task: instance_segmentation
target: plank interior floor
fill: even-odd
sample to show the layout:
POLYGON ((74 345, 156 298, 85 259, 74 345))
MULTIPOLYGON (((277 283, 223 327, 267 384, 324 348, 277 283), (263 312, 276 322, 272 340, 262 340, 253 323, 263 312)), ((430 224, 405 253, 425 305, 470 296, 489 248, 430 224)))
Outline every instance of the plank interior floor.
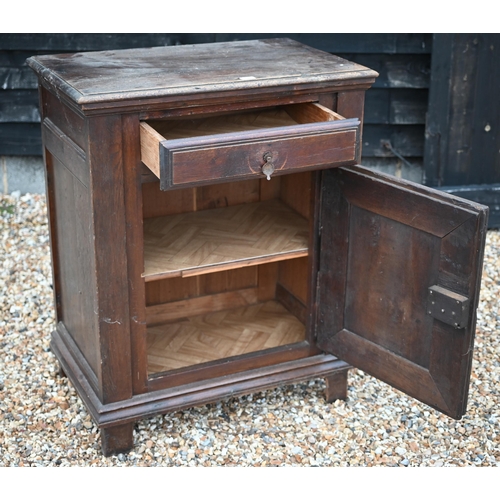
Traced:
POLYGON ((148 370, 149 374, 172 370, 188 366, 303 341, 305 337, 305 326, 276 301, 269 301, 264 303, 187 318, 181 321, 152 327, 148 327, 147 347, 148 351, 148 370))

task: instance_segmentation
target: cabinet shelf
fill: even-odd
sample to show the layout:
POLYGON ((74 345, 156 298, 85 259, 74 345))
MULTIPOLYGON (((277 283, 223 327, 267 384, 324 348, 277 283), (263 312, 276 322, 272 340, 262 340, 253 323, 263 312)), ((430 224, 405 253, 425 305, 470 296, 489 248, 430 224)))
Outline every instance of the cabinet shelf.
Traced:
POLYGON ((148 281, 172 277, 186 277, 301 257, 308 256, 308 221, 279 200, 261 202, 153 218, 144 220, 144 270, 143 277, 148 281))
POLYGON ((150 374, 177 369, 230 357, 246 354, 304 341, 305 337, 305 326, 276 301, 268 301, 263 303, 191 317, 175 322, 152 327, 148 327, 148 370, 150 374))

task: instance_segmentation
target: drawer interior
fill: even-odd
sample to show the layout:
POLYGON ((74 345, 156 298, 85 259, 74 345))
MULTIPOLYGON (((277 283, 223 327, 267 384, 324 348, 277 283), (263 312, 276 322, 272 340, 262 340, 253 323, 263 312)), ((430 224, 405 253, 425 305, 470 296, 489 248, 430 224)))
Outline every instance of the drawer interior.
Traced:
POLYGON ((187 117, 154 121, 150 121, 146 123, 166 140, 171 140, 226 133, 235 133, 269 128, 286 127, 301 124, 339 120, 344 118, 325 107, 316 103, 302 103, 248 111, 219 114, 213 114, 197 118, 187 117))
POLYGON ((148 372, 150 376, 188 370, 194 366, 224 362, 228 369, 237 371, 249 354, 253 356, 252 367, 271 363, 271 357, 286 355, 286 359, 304 355, 304 344, 307 338, 305 323, 308 298, 308 283, 312 179, 313 173, 305 172, 274 178, 270 181, 258 179, 166 192, 160 191, 157 183, 143 184, 148 372), (160 227, 164 238, 150 237, 151 227, 160 227), (289 252, 268 250, 284 245, 292 246, 289 252), (254 219, 246 212, 248 208, 258 216, 254 219), (183 268, 178 262, 183 260, 191 262, 183 268), (290 349, 290 345, 298 345, 296 354, 290 349), (195 232, 198 241, 190 248, 195 232), (254 356, 260 352, 269 354, 260 358, 254 356), (281 217, 276 216, 277 207, 282 211, 281 217), (206 266, 199 260, 212 263, 206 266), (170 250, 173 245, 178 253, 170 250))

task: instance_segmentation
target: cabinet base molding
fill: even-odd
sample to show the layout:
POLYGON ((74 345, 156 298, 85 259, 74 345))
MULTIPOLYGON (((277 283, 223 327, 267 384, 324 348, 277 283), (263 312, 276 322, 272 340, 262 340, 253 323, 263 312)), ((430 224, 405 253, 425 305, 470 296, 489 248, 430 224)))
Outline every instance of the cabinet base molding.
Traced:
POLYGON ((128 400, 102 404, 96 391, 89 382, 89 378, 81 368, 86 365, 83 356, 72 343, 61 323, 52 334, 51 349, 57 358, 62 368, 84 402, 91 416, 102 433, 102 448, 105 455, 123 453, 133 447, 133 423, 140 419, 218 401, 224 398, 238 396, 315 378, 325 378, 327 382, 325 398, 329 402, 346 396, 347 373, 351 366, 343 361, 329 354, 321 354, 305 358, 207 380, 133 396, 128 400))

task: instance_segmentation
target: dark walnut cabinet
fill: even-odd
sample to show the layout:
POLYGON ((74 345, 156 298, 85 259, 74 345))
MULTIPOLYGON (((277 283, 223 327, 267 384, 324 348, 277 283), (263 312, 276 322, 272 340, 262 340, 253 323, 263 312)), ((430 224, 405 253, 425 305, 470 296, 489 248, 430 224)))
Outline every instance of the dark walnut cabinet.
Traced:
POLYGON ((378 75, 370 69, 285 39, 40 56, 27 60, 39 78, 57 323, 50 346, 100 429, 104 454, 126 451, 133 446, 133 425, 137 419, 312 377, 325 377, 327 401, 346 397, 347 370, 354 365, 452 417, 460 418, 466 410, 487 215, 483 206, 360 167, 364 94, 378 75))

